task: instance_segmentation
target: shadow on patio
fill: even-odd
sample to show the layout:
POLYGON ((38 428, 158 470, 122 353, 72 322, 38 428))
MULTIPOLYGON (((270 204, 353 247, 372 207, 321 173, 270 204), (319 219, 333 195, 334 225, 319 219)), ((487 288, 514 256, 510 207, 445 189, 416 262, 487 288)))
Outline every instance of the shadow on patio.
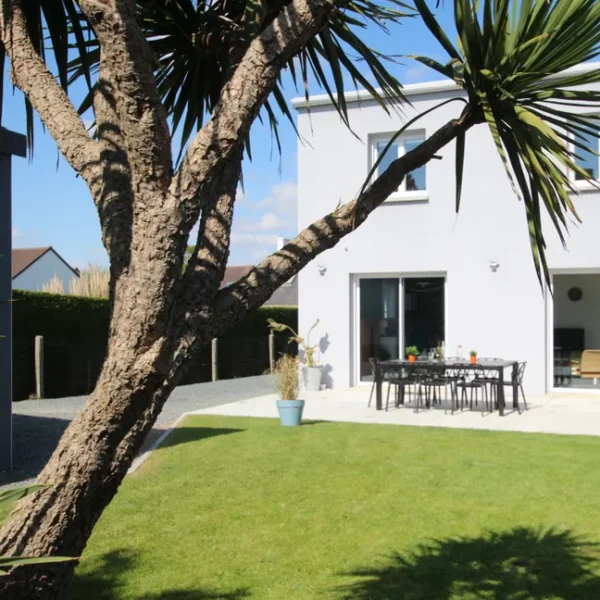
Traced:
POLYGON ((550 598, 557 600, 594 600, 600 598, 600 564, 597 544, 566 531, 562 532, 557 530, 541 531, 525 528, 497 533, 493 532, 479 537, 466 537, 437 540, 421 546, 412 554, 392 553, 383 566, 362 568, 342 575, 359 580, 338 589, 340 599, 349 600, 457 600, 461 599, 512 600, 543 600, 550 598))

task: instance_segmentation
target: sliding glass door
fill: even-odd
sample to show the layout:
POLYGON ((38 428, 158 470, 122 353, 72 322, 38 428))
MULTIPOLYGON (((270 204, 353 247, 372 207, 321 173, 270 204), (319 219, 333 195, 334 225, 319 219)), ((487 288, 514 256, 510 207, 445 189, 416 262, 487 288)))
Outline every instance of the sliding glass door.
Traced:
POLYGON ((357 374, 355 381, 372 381, 372 370, 369 359, 374 358, 385 360, 403 358, 406 345, 416 345, 420 352, 426 352, 436 347, 445 340, 445 277, 380 277, 365 276, 356 278, 355 310, 356 344, 355 367, 357 374))
POLYGON ((400 280, 396 278, 369 278, 360 280, 359 309, 360 381, 372 381, 372 372, 369 359, 374 357, 381 360, 398 359, 400 355, 399 298, 399 290, 400 280))

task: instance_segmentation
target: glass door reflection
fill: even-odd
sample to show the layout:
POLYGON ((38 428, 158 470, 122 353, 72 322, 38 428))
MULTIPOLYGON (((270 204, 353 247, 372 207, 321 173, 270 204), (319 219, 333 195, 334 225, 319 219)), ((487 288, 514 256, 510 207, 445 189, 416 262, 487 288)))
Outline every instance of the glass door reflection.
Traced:
POLYGON ((369 358, 374 357, 382 360, 399 359, 399 286, 400 280, 396 278, 390 278, 372 279, 360 279, 360 381, 372 381, 373 377, 369 358))

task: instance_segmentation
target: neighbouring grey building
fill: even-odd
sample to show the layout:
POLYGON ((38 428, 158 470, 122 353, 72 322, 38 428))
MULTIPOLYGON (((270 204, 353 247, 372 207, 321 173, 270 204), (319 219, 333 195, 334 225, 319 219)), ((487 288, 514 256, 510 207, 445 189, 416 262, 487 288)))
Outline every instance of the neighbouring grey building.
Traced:
MULTIPOLYGON (((294 276, 276 290, 270 298, 265 302, 264 306, 287 306, 298 307, 298 277, 294 276)), ((248 273, 255 265, 240 265, 238 266, 227 266, 224 277, 221 283, 221 287, 225 287, 233 283, 248 273)), ((285 238, 277 238, 277 249, 279 250, 289 241, 285 238)))
POLYGON ((2 128, 0 132, 0 337, 0 368, 0 470, 12 469, 12 302, 12 278, 11 255, 12 245, 11 172, 12 156, 26 157, 26 141, 25 136, 2 128))

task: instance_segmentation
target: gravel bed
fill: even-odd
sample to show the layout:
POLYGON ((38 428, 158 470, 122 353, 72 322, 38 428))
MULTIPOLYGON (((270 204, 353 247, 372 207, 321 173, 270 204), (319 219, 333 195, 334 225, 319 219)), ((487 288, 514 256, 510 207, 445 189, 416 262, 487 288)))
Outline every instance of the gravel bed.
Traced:
MULTIPOLYGON (((65 398, 21 401, 13 403, 13 471, 0 471, 0 487, 16 485, 34 479, 39 473, 51 455, 68 424, 85 404, 87 396, 65 398)), ((271 376, 258 376, 182 386, 176 388, 165 405, 146 441, 141 451, 147 447, 183 413, 272 393, 274 389, 271 376)))

